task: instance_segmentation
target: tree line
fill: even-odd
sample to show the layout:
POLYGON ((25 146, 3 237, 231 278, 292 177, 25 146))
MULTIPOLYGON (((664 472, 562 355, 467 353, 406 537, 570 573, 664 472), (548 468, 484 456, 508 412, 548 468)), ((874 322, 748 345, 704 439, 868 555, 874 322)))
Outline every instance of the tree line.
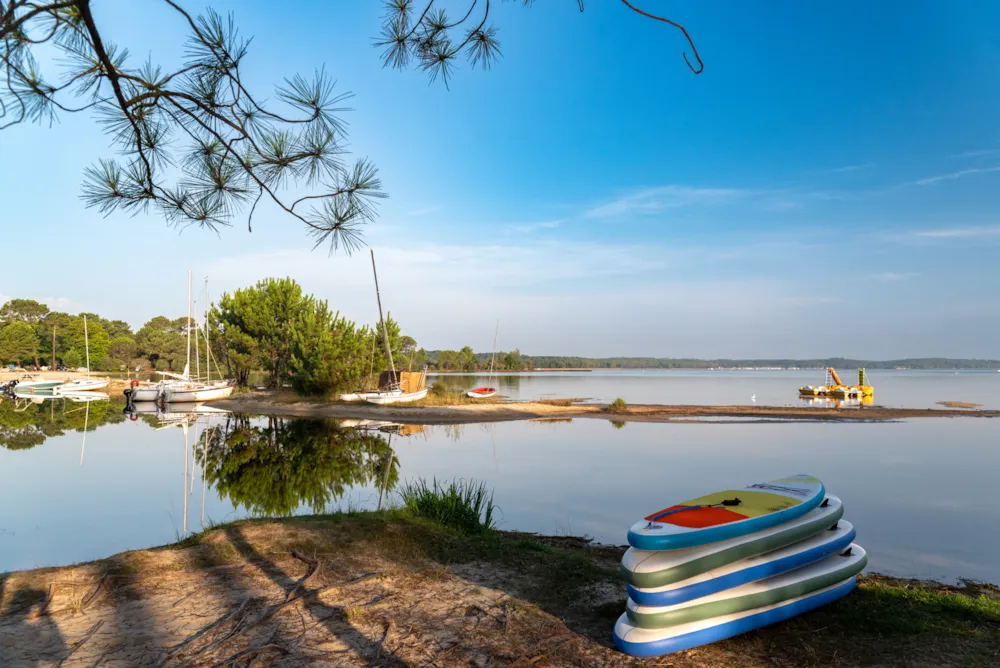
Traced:
MULTIPOLYGON (((291 386, 300 394, 325 394, 375 385, 379 374, 387 368, 379 325, 359 325, 332 311, 326 301, 304 293, 300 285, 290 278, 267 278, 253 286, 226 293, 209 309, 206 321, 193 324, 192 334, 200 345, 192 346, 191 373, 205 375, 210 367, 246 386, 255 372, 264 372, 267 387, 291 386)), ((187 361, 187 317, 155 316, 134 333, 126 321, 106 319, 91 313, 71 314, 51 311, 47 306, 31 299, 12 299, 0 307, 0 362, 39 369, 55 365, 75 369, 84 363, 88 340, 91 368, 98 371, 155 370, 181 373, 187 361)), ((402 334, 398 323, 387 316, 386 329, 396 370, 421 369, 428 358, 413 338, 402 334)))
POLYGON ((533 359, 523 357, 518 349, 508 352, 498 351, 494 357, 493 353, 475 353, 469 345, 457 351, 451 350, 430 351, 426 353, 427 363, 429 367, 439 371, 489 371, 492 362, 494 371, 513 371, 532 370, 536 367, 533 359))

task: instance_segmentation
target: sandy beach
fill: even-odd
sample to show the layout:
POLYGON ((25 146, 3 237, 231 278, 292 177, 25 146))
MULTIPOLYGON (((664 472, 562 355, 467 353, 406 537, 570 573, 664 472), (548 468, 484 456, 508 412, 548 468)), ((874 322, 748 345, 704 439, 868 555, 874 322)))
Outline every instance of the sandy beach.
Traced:
POLYGON ((213 406, 229 410, 261 414, 305 417, 389 420, 421 424, 446 424, 538 419, 590 418, 626 422, 671 422, 696 419, 700 421, 716 418, 731 419, 838 421, 880 421, 919 418, 943 418, 966 417, 993 418, 1000 417, 1000 411, 953 408, 927 409, 888 408, 875 406, 859 408, 671 405, 630 405, 626 412, 608 413, 604 405, 577 403, 570 399, 519 402, 503 401, 453 405, 377 405, 362 403, 328 402, 301 398, 289 393, 267 392, 252 392, 213 402, 213 406))

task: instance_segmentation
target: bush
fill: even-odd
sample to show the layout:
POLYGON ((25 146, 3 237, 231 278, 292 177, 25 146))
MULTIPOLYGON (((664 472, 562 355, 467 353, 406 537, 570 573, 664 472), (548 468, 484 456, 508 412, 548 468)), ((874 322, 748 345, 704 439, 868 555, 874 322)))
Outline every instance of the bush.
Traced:
POLYGON ((628 408, 627 404, 621 397, 617 397, 612 403, 607 406, 606 411, 610 413, 628 413, 628 408))
POLYGON ((454 480, 446 486, 437 482, 435 478, 429 486, 425 479, 421 478, 407 483, 398 491, 404 506, 413 516, 423 518, 444 526, 456 529, 467 534, 479 534, 493 530, 495 526, 493 492, 487 492, 486 484, 482 482, 454 480))

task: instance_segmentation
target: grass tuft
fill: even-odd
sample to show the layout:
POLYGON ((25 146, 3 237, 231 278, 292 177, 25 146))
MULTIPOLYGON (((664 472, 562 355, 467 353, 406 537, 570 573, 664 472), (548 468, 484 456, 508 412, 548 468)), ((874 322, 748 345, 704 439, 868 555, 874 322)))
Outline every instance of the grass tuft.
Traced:
POLYGON ((422 518, 443 526, 452 528, 466 534, 479 534, 488 532, 496 528, 495 514, 497 509, 493 502, 493 491, 488 491, 485 483, 458 479, 446 484, 439 484, 435 477, 430 485, 422 478, 404 484, 399 492, 404 508, 415 517, 422 518))

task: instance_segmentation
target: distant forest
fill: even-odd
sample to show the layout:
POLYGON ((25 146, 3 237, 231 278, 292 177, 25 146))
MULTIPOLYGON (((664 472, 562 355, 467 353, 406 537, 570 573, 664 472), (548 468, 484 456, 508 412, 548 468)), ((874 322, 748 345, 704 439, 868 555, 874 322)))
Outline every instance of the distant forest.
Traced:
MULTIPOLYGON (((590 358, 570 356, 535 356, 513 351, 513 353, 498 352, 496 368, 501 370, 564 369, 698 369, 725 368, 829 368, 844 369, 862 367, 870 369, 1000 369, 1000 360, 988 359, 915 358, 889 360, 867 360, 844 358, 806 359, 710 359, 635 357, 590 358)), ((460 355, 454 351, 427 351, 427 360, 430 366, 443 370, 484 370, 489 368, 491 353, 475 353, 474 369, 472 364, 451 364, 452 360, 460 355)))

